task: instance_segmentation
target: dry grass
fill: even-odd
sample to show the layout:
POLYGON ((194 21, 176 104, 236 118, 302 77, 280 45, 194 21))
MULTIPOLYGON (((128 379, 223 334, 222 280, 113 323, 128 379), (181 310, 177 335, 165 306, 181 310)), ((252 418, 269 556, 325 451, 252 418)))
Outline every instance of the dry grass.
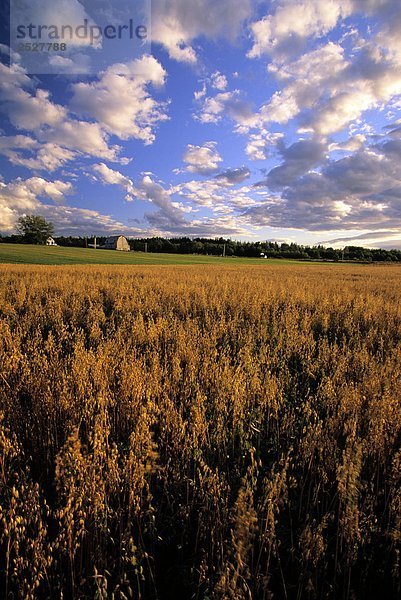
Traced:
POLYGON ((139 598, 146 599, 395 598, 400 592, 401 496, 401 268, 373 267, 264 265, 259 267, 132 267, 0 267, 0 596, 7 598, 139 598))

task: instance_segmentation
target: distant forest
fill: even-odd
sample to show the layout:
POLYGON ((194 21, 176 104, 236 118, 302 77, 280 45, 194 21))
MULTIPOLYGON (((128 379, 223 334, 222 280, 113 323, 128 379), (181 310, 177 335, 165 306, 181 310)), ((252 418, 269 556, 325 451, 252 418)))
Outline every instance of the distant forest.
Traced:
MULTIPOLYGON (((294 243, 279 243, 271 241, 247 242, 221 238, 194 238, 182 237, 172 238, 153 237, 149 238, 136 238, 128 239, 132 251, 145 251, 153 253, 194 254, 205 255, 245 257, 259 257, 263 254, 268 258, 279 258, 305 260, 377 262, 401 262, 401 250, 394 249, 390 250, 366 248, 358 246, 347 246, 342 249, 336 249, 320 245, 316 246, 307 246, 294 243)), ((58 245, 68 247, 85 247, 89 244, 93 244, 93 238, 75 237, 63 237, 53 237, 58 245)), ((23 236, 18 235, 0 236, 0 242, 7 243, 24 243, 23 236)), ((98 236, 96 240, 98 246, 104 244, 106 237, 98 236)))

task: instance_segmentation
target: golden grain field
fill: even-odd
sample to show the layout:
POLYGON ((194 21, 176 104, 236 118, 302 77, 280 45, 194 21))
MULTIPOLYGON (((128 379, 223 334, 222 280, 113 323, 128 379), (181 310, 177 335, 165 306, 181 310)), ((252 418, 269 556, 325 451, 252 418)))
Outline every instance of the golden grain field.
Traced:
POLYGON ((0 267, 0 598, 99 598, 158 600, 343 599, 396 598, 400 595, 401 494, 401 267, 266 264, 248 267, 0 267))

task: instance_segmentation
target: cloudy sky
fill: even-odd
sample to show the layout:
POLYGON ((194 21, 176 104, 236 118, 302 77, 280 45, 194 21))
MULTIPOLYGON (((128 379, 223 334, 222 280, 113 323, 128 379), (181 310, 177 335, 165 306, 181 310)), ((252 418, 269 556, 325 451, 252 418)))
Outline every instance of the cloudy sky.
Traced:
MULTIPOLYGON (((102 50, 102 40, 89 49, 89 40, 73 39, 64 55, 51 55, 57 72, 45 75, 32 72, 18 48, 9 49, 9 37, 3 36, 0 82, 0 233, 10 233, 21 214, 41 214, 55 222, 56 234, 124 233, 128 235, 196 236, 292 240, 301 243, 401 247, 401 9, 400 0, 152 0, 151 44, 143 44, 141 53, 136 49, 97 70, 85 70, 91 56, 102 50)), ((84 17, 97 22, 88 2, 73 0, 51 0, 60 21, 79 23, 84 17)), ((111 24, 129 17, 134 1, 127 0, 126 15, 116 17, 113 10, 119 3, 102 0, 103 13, 111 24)), ((41 17, 44 22, 46 0, 41 0, 41 17)))

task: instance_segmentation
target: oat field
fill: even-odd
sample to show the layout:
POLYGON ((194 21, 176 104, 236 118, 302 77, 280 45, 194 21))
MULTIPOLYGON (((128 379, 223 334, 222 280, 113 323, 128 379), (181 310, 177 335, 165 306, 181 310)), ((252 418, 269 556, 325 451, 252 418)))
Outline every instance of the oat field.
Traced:
POLYGON ((346 599, 398 598, 401 591, 401 267, 264 264, 255 266, 80 266, 76 267, 0 266, 0 598, 191 600, 346 599))

